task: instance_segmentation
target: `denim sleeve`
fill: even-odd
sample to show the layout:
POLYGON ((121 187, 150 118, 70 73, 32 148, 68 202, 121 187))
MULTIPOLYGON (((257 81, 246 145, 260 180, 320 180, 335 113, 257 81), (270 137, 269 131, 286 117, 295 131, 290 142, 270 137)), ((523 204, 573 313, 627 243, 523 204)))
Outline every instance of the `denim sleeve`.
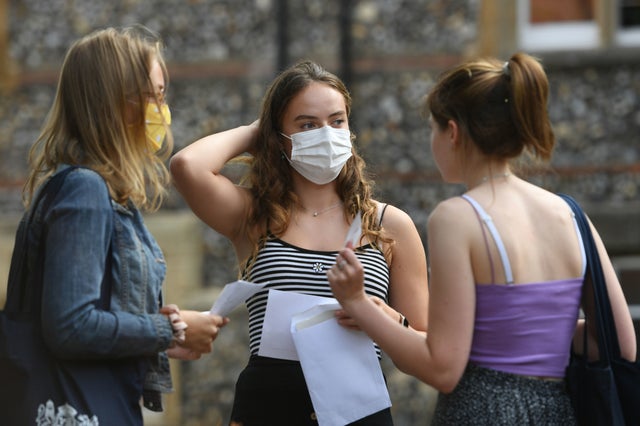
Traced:
POLYGON ((165 316, 160 314, 134 314, 122 311, 107 311, 99 309, 95 306, 100 297, 100 290, 113 227, 113 213, 106 185, 100 176, 86 169, 80 169, 69 174, 44 219, 46 230, 46 250, 43 273, 42 314, 42 323, 45 340, 53 353, 62 358, 116 358, 154 354, 167 348, 171 339, 171 327, 165 316))

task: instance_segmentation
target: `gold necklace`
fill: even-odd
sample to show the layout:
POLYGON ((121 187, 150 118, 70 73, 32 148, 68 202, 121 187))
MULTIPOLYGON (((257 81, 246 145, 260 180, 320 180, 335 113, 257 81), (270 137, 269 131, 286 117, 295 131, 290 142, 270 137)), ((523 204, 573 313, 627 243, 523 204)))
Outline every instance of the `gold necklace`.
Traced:
MULTIPOLYGON (((312 216, 315 217, 319 216, 319 215, 335 208, 341 205, 342 205, 342 201, 340 201, 330 206, 320 210, 312 212, 312 216)), ((304 211, 308 211, 308 209, 303 206, 304 211)))

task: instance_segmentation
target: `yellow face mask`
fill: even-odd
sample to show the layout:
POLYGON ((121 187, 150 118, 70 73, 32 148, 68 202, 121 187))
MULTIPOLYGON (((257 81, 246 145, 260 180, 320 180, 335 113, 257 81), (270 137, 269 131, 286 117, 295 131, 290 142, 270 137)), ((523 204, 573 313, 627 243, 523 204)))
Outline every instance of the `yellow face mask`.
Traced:
POLYGON ((148 102, 145 113, 145 129, 146 139, 155 153, 157 151, 162 147, 167 131, 165 125, 169 126, 171 123, 171 114, 167 104, 162 104, 159 109, 158 106, 155 102, 148 102))

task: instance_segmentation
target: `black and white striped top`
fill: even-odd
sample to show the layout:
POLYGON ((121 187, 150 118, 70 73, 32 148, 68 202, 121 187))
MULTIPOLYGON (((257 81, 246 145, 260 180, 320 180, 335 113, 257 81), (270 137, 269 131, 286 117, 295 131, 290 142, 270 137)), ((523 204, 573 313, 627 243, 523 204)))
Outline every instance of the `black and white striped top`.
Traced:
MULTIPOLYGON (((267 240, 263 248, 258 252, 255 262, 243 279, 256 283, 270 282, 246 302, 249 313, 249 327, 250 353, 257 356, 260 345, 262 329, 267 304, 268 290, 274 289, 324 297, 333 297, 326 274, 327 270, 335 263, 339 251, 314 251, 301 248, 287 243, 277 238, 267 240)), ((370 245, 360 247, 355 253, 364 268, 365 292, 369 295, 379 297, 388 303, 389 275, 389 269, 383 254, 380 250, 370 245)))

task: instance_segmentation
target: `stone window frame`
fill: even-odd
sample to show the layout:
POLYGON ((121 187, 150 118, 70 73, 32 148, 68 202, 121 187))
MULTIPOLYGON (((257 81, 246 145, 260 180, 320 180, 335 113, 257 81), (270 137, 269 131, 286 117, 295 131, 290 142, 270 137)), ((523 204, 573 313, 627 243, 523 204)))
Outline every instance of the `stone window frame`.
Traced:
MULTIPOLYGON (((581 47, 577 46, 551 49, 540 46, 536 46, 532 43, 521 45, 522 33, 527 34, 520 26, 519 17, 522 7, 528 7, 530 0, 481 0, 479 5, 478 26, 478 37, 475 52, 479 55, 493 56, 506 58, 518 51, 525 51, 543 59, 546 65, 567 65, 571 66, 593 64, 640 63, 640 56, 637 52, 640 48, 640 28, 632 30, 617 31, 618 12, 621 6, 620 0, 595 0, 595 20, 598 30, 598 36, 597 43, 592 43, 581 47)), ((565 25, 565 29, 570 31, 573 25, 565 25)))
MULTIPOLYGON (((516 21, 518 46, 526 50, 549 51, 601 49, 621 47, 640 47, 640 26, 632 29, 623 29, 619 24, 622 5, 619 0, 594 0, 594 19, 590 21, 571 21, 541 24, 530 24, 529 6, 533 0, 517 0, 516 21)), ((565 5, 560 2, 555 2, 558 8, 565 5)))

